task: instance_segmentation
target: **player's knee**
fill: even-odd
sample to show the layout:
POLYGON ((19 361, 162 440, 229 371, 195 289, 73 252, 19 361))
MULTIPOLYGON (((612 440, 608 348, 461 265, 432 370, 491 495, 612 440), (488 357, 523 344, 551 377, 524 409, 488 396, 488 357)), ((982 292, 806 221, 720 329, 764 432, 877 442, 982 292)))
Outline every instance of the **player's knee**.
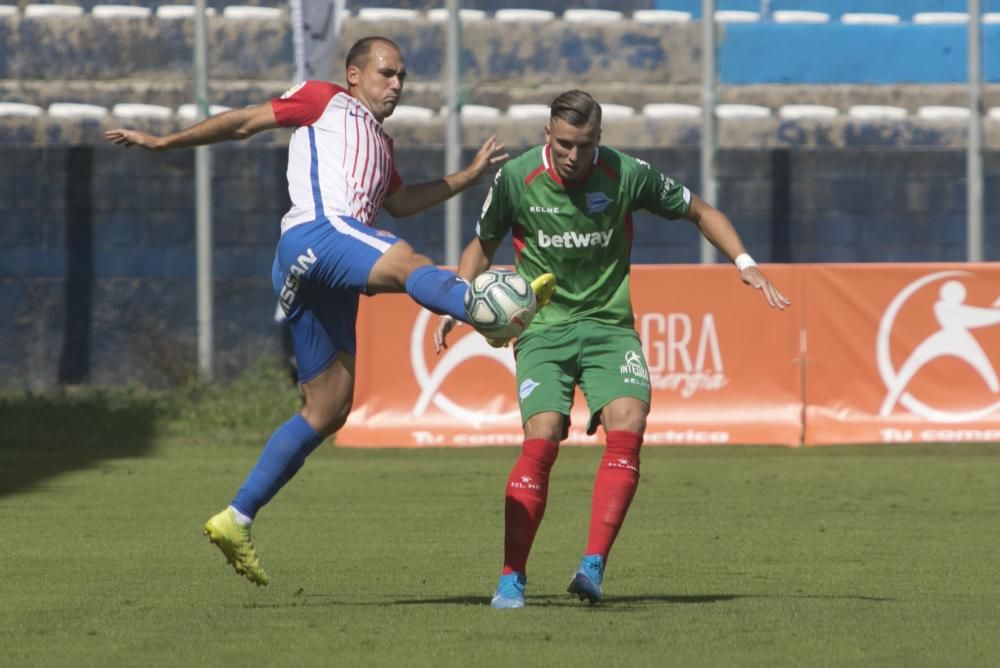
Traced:
POLYGON ((323 437, 327 437, 340 430, 346 423, 352 408, 351 402, 341 402, 333 403, 312 401, 303 406, 302 413, 307 422, 323 437))

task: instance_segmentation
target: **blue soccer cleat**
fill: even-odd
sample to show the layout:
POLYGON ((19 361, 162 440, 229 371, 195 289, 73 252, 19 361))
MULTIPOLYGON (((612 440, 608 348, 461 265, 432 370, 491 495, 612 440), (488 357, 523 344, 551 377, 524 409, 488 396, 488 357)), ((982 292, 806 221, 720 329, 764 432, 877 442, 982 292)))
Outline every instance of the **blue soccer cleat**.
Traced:
POLYGON ((585 599, 592 605, 600 601, 603 597, 601 585, 603 579, 604 563, 601 555, 586 555, 581 560, 580 568, 574 576, 567 590, 569 593, 577 595, 581 601, 585 599))
POLYGON ((498 609, 508 609, 521 608, 525 607, 524 592, 526 581, 526 576, 516 571, 506 575, 501 575, 494 595, 491 601, 491 607, 498 609))

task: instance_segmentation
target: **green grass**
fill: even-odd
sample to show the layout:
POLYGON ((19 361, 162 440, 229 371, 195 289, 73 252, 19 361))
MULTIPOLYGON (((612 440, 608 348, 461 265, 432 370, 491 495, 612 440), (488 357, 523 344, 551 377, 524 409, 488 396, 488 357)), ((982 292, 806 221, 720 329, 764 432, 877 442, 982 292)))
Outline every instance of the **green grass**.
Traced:
POLYGON ((488 605, 501 560, 503 484, 516 452, 509 448, 438 450, 345 450, 324 446, 314 454, 298 477, 262 512, 254 533, 273 585, 259 590, 235 575, 199 531, 204 520, 227 502, 255 460, 268 428, 256 427, 262 411, 295 406, 294 389, 271 384, 266 407, 253 410, 255 390, 187 388, 199 401, 133 391, 0 400, 0 419, 19 428, 0 437, 0 641, 4 666, 271 665, 502 666, 993 665, 1000 650, 1000 537, 1000 450, 994 446, 922 446, 794 450, 773 448, 648 448, 643 452, 643 481, 608 568, 605 604, 591 609, 564 592, 586 538, 590 491, 598 449, 565 447, 553 472, 548 510, 531 557, 527 609, 495 612, 488 605), (27 406, 70 407, 33 426, 27 406), (194 415, 211 423, 202 435, 194 415), (76 418, 85 422, 77 435, 71 427, 76 418))

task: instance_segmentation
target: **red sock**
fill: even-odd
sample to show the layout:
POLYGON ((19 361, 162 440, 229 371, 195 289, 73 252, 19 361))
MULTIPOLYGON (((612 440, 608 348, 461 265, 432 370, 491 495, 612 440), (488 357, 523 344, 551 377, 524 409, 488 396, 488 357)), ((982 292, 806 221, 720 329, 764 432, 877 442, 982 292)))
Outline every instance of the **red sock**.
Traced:
POLYGON ((521 453, 508 478, 505 495, 505 530, 503 575, 515 571, 526 574, 526 563, 536 533, 545 511, 549 474, 558 453, 558 443, 544 439, 525 439, 521 453))
POLYGON ((608 554, 623 523, 639 481, 640 451, 643 437, 641 433, 625 431, 609 431, 607 435, 607 444, 596 475, 593 495, 590 527, 586 551, 587 555, 600 554, 606 564, 608 554))

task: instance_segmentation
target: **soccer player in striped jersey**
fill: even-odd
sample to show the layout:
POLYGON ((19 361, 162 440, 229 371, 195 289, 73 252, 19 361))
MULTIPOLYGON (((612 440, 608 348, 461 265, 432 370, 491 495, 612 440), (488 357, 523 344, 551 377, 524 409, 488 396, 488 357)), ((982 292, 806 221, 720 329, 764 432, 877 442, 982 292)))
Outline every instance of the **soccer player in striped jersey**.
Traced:
MULTIPOLYGON (((489 267, 498 245, 509 232, 514 244, 517 271, 527 278, 550 272, 559 276, 559 289, 516 342, 516 372, 525 441, 506 485, 504 563, 492 604, 496 608, 523 608, 527 559, 546 506, 549 476, 561 441, 567 437, 574 387, 579 384, 591 413, 586 433, 593 434, 600 423, 607 441, 595 478, 588 541, 568 591, 594 604, 602 598, 602 582, 608 555, 625 518, 639 481, 639 457, 650 401, 649 373, 634 325, 629 289, 632 211, 643 209, 668 219, 683 218, 697 225, 703 235, 736 264, 741 281, 759 290, 769 306, 783 310, 790 303, 754 264, 727 216, 641 160, 600 144, 602 108, 588 93, 573 90, 554 99, 543 143, 510 161, 497 173, 477 226, 477 235, 463 251, 458 274, 469 281, 489 267)), ((456 319, 444 315, 435 333, 435 345, 442 348, 456 319)))
POLYGON ((398 218, 411 215, 439 203, 472 185, 490 168, 508 157, 493 136, 485 141, 468 167, 430 183, 404 184, 394 166, 393 143, 381 125, 398 105, 407 73, 399 47, 388 38, 373 36, 357 41, 346 58, 347 89, 329 82, 306 81, 267 103, 222 113, 177 133, 161 137, 127 129, 111 129, 104 136, 115 144, 158 150, 195 146, 250 137, 258 132, 281 127, 295 128, 290 140, 287 173, 291 207, 283 218, 271 279, 280 305, 289 322, 304 401, 302 410, 275 431, 231 505, 207 521, 204 531, 237 571, 259 586, 269 582, 252 542, 249 526, 257 513, 298 470, 308 455, 327 437, 343 426, 351 409, 355 380, 355 324, 360 294, 405 291, 427 309, 466 321, 464 297, 469 285, 450 271, 440 270, 396 235, 373 228, 382 207, 398 218))

